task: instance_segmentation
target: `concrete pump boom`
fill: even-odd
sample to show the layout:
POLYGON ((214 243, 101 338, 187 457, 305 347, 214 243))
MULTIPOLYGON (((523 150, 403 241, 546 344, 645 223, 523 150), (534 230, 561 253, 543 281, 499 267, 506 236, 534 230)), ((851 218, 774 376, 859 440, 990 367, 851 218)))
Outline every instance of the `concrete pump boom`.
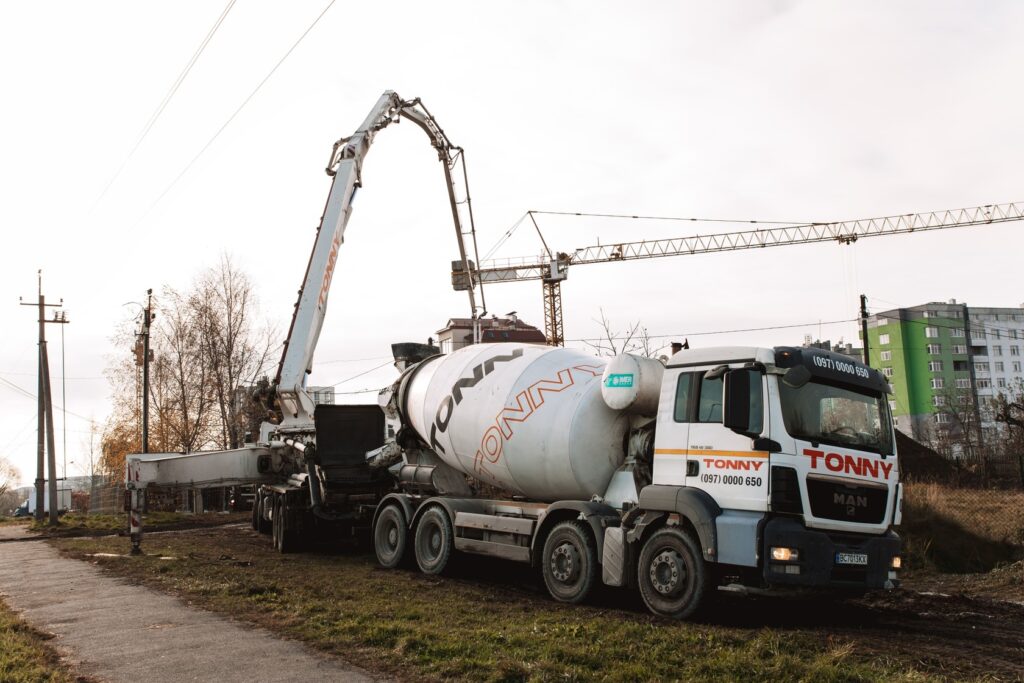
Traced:
MULTIPOLYGON (((442 163, 459 250, 459 260, 464 272, 474 273, 471 257, 466 248, 464 222, 460 212, 453 171, 461 164, 462 181, 470 235, 473 241, 473 257, 477 262, 475 233, 463 150, 452 143, 419 99, 403 100, 393 91, 386 91, 354 134, 335 143, 326 170, 333 180, 284 347, 275 382, 283 416, 280 431, 286 433, 312 432, 314 403, 305 390, 306 375, 312 370, 313 357, 324 320, 330 287, 356 190, 361 184, 362 164, 377 132, 402 118, 412 121, 427 134, 442 163)), ((482 286, 474 276, 467 287, 472 317, 475 322, 486 312, 482 286), (479 286, 480 306, 475 297, 479 286)), ((479 326, 474 324, 475 334, 479 326)))

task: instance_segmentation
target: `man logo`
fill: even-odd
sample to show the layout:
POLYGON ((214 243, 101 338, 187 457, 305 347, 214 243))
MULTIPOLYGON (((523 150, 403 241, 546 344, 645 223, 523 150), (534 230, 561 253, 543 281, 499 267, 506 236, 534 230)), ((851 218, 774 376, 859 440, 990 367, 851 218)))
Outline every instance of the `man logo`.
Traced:
POLYGON ((847 516, 852 517, 856 517, 857 508, 868 508, 868 503, 867 496, 839 493, 833 493, 833 502, 837 505, 845 506, 847 516))

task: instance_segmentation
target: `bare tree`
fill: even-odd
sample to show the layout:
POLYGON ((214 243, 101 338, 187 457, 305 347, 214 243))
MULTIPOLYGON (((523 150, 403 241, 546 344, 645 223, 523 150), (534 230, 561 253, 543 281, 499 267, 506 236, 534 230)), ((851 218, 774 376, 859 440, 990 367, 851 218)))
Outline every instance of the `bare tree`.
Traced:
POLYGON ((584 343, 591 347, 601 356, 615 356, 621 353, 627 353, 635 350, 637 344, 636 339, 641 329, 639 321, 631 325, 623 332, 615 331, 612 323, 605 315, 603 308, 599 308, 600 319, 593 319, 602 327, 603 337, 592 342, 585 339, 584 343))
POLYGON ((5 457, 0 457, 0 496, 2 496, 15 487, 20 477, 20 473, 14 465, 5 457))
POLYGON ((257 311, 257 303, 251 282, 243 272, 236 268, 228 256, 224 255, 217 266, 206 271, 196 285, 196 295, 193 300, 197 322, 202 331, 201 342, 208 367, 219 423, 218 441, 221 448, 235 448, 240 446, 247 427, 244 412, 237 398, 247 392, 238 390, 253 384, 256 378, 267 369, 273 336, 267 328, 257 329, 254 322, 257 311))
POLYGON ((992 409, 994 421, 1005 429, 1004 447, 1008 454, 1016 459, 1022 487, 1024 487, 1024 382, 1018 379, 1014 386, 996 396, 992 409))

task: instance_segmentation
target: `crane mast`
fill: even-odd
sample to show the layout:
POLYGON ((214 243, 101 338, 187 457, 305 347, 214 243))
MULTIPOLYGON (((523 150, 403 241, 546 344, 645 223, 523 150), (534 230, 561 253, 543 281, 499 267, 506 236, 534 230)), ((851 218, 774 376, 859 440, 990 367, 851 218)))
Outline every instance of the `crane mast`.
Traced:
MULTIPOLYGON (((354 134, 335 143, 326 170, 333 180, 295 308, 275 380, 282 417, 279 432, 300 433, 312 430, 314 403, 305 390, 306 375, 311 372, 314 354, 325 317, 329 292, 355 193, 362 183, 362 164, 377 133, 402 118, 410 120, 427 134, 442 163, 459 250, 459 264, 465 273, 474 273, 471 257, 476 259, 476 240, 463 150, 453 144, 419 99, 403 100, 393 91, 386 91, 354 134), (468 234, 472 240, 473 255, 468 252, 465 239, 468 234), (460 201, 455 187, 460 180, 464 196, 460 201), (467 221, 461 215, 460 206, 467 207, 467 221)), ((460 289, 467 291, 474 324, 486 312, 482 284, 472 275, 460 289)))
POLYGON ((567 278, 569 266, 732 251, 823 242, 854 243, 860 239, 952 228, 977 226, 1024 220, 1024 203, 1013 202, 955 209, 828 223, 816 223, 675 238, 617 243, 580 248, 571 253, 546 253, 542 256, 501 259, 481 263, 476 275, 481 283, 513 282, 540 279, 543 284, 546 335, 550 345, 561 346, 564 342, 561 309, 561 282, 567 278))

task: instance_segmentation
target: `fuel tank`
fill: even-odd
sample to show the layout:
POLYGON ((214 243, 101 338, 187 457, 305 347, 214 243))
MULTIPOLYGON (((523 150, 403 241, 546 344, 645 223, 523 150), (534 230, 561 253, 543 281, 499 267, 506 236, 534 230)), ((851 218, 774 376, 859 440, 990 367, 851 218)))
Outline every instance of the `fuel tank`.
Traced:
POLYGON ((613 473, 624 461, 624 439, 629 419, 623 412, 610 408, 602 397, 602 375, 607 361, 574 349, 511 343, 471 345, 447 355, 426 359, 402 376, 398 397, 403 422, 413 429, 446 463, 471 477, 532 499, 548 502, 604 495, 613 473))

